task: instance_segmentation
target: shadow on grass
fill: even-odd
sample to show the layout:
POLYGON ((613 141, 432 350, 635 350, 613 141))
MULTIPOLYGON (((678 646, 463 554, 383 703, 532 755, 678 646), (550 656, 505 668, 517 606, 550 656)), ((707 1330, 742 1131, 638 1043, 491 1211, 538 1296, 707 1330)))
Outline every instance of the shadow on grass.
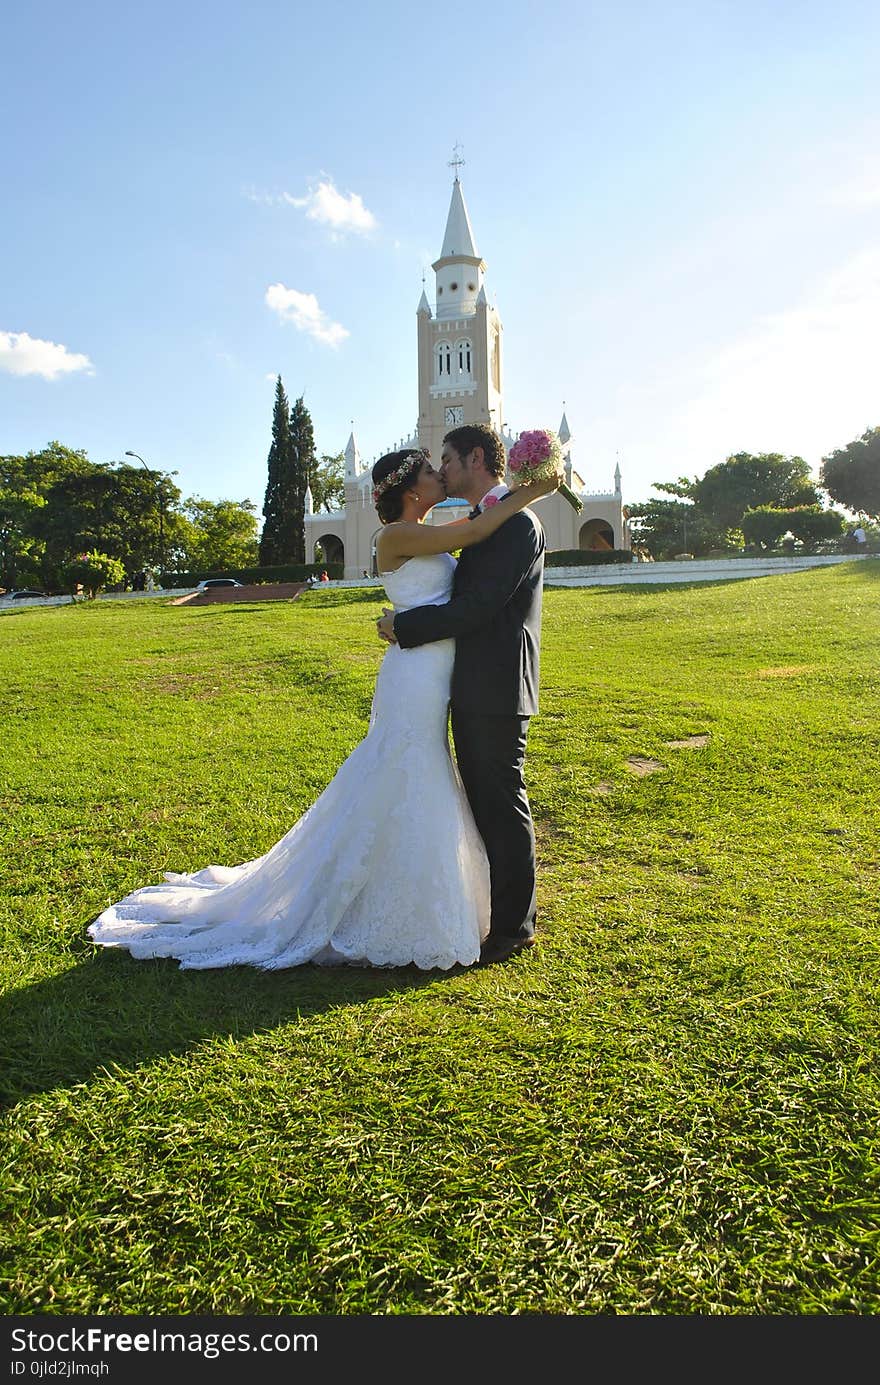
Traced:
POLYGON ((630 583, 598 584, 588 586, 566 587, 555 584, 544 589, 544 599, 553 591, 576 591, 596 595, 618 594, 622 597, 641 596, 647 594, 661 594, 669 592, 698 590, 725 587, 764 580, 762 576, 745 575, 741 577, 659 583, 634 581, 630 583))
POLYGON ((182 971, 172 958, 138 962, 123 951, 101 950, 90 954, 67 971, 0 997, 0 1106, 9 1107, 27 1096, 84 1082, 104 1068, 137 1066, 168 1055, 182 1054, 215 1037, 241 1039, 345 1005, 358 1005, 379 997, 414 990, 463 974, 464 969, 421 971, 415 966, 388 970, 350 967, 322 968, 309 965, 273 972, 242 966, 206 971, 182 971))
POLYGON ((847 571, 852 571, 860 578, 873 581, 880 580, 880 555, 870 555, 870 556, 857 559, 847 571))

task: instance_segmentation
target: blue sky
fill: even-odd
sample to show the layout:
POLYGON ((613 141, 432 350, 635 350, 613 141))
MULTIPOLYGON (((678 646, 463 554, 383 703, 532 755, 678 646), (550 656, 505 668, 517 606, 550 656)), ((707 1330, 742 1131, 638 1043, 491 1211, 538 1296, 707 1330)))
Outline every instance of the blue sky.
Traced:
POLYGON ((453 145, 463 148, 462 187, 504 328, 505 411, 510 430, 558 425, 564 400, 579 468, 592 490, 608 490, 619 459, 626 502, 650 498, 653 482, 699 474, 737 450, 797 452, 817 471, 822 456, 880 422, 880 112, 877 77, 880 10, 875 3, 752 0, 599 4, 486 0, 480 7, 269 3, 58 4, 51 0, 8 10, 0 31, 0 68, 7 111, 0 138, 0 454, 36 450, 55 438, 101 462, 121 459, 128 448, 176 476, 184 495, 263 501, 275 375, 311 409, 319 452, 341 451, 353 426, 366 462, 395 445, 416 423, 416 305, 442 241, 452 182, 453 145))

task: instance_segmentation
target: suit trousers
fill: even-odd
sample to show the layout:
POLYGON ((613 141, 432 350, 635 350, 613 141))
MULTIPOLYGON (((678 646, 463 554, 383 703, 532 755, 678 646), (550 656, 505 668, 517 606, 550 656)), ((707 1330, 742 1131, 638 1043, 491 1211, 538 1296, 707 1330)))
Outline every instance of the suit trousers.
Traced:
POLYGON ((534 936, 536 924, 536 877, 534 828, 524 780, 524 762, 529 720, 527 716, 477 714, 452 708, 452 731, 458 768, 479 831, 484 841, 490 868, 491 900, 491 938, 525 938, 534 936))

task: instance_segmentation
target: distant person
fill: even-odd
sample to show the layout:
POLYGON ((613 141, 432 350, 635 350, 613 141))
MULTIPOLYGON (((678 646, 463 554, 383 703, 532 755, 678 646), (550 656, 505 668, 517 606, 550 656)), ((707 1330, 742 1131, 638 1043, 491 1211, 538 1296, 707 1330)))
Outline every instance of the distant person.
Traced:
POLYGON ((867 537, 864 528, 859 524, 852 532, 852 536, 855 546, 856 553, 865 553, 867 550, 867 537))
POLYGON ((323 570, 320 576, 320 582, 323 583, 329 582, 329 577, 327 571, 323 570))

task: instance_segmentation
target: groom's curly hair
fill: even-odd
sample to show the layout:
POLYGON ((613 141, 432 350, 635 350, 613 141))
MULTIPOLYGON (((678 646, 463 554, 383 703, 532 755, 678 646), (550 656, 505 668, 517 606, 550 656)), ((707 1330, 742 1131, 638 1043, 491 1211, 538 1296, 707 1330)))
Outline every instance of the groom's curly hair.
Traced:
POLYGON ((401 519, 404 493, 412 487, 416 474, 426 458, 427 453, 418 449, 403 449, 385 455, 378 459, 371 471, 372 482, 375 487, 392 473, 405 466, 408 459, 412 457, 412 465, 397 483, 385 489, 375 502, 377 514, 382 524, 388 524, 401 519))
POLYGON ((464 424, 453 429, 444 435, 444 442, 448 442, 462 458, 468 455, 477 447, 482 447, 484 454, 484 463, 488 471, 497 478, 503 478, 506 470, 506 459, 504 446, 500 437, 490 426, 483 424, 464 424))

